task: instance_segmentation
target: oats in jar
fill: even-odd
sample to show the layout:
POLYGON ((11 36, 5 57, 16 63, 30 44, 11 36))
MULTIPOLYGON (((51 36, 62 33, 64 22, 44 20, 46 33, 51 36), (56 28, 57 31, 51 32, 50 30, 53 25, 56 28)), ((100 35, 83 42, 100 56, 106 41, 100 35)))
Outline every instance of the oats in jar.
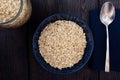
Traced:
POLYGON ((47 63, 49 63, 52 67, 57 68, 61 70, 61 69, 71 67, 75 64, 79 62, 81 60, 84 53, 84 51, 86 47, 86 43, 87 43, 85 34, 81 26, 80 26, 74 22, 72 21, 60 20, 58 20, 54 22, 47 25, 41 33, 41 34, 38 41, 39 49, 39 51, 41 55, 47 63))
POLYGON ((32 9, 31 5, 30 0, 0 0, 0 27, 11 28, 19 27, 20 26, 24 24, 29 18, 31 14, 32 9))
POLYGON ((0 0, 0 22, 5 22, 12 19, 14 17, 16 17, 14 16, 18 13, 20 6, 20 0, 0 0))

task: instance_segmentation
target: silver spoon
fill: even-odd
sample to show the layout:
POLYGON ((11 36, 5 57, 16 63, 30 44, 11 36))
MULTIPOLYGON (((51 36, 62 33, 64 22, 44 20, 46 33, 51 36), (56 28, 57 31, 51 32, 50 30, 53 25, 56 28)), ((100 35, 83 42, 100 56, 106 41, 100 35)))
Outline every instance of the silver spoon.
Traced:
POLYGON ((110 70, 110 63, 109 50, 109 35, 108 26, 112 23, 115 18, 115 8, 111 2, 105 2, 102 7, 100 13, 100 19, 101 21, 106 27, 107 40, 105 41, 107 41, 106 44, 106 54, 105 67, 105 72, 109 72, 110 70))

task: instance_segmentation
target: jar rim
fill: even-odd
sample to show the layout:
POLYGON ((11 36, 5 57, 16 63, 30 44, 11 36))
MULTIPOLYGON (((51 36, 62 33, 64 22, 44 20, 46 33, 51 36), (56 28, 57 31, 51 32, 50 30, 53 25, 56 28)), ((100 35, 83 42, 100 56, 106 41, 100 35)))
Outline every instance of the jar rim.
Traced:
POLYGON ((0 24, 5 24, 15 21, 13 20, 17 20, 16 19, 20 14, 22 12, 23 6, 23 0, 20 0, 20 6, 18 11, 15 16, 11 19, 8 20, 4 22, 0 22, 0 24))

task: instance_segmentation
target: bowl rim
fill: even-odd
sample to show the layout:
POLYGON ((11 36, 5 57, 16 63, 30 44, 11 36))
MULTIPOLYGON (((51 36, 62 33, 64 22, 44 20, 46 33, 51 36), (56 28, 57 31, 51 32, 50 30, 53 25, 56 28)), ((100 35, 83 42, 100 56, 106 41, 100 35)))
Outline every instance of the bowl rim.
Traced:
MULTIPOLYGON (((73 73, 79 70, 85 66, 89 60, 92 54, 94 46, 94 42, 92 32, 87 23, 81 18, 73 14, 58 13, 56 14, 54 14, 46 18, 40 23, 35 32, 33 36, 32 44, 33 50, 33 54, 35 59, 39 64, 40 65, 46 70, 55 74, 63 74, 61 75, 65 74, 63 75, 73 73), (75 70, 70 71, 69 69, 71 69, 69 68, 64 68, 69 71, 68 72, 66 71, 67 72, 64 71, 62 72, 63 69, 61 70, 55 68, 51 66, 47 63, 46 64, 44 59, 39 52, 38 44, 35 43, 36 39, 37 36, 39 38, 41 32, 41 30, 39 33, 39 29, 42 28, 44 28, 42 30, 45 28, 46 22, 49 18, 50 20, 54 18, 55 17, 61 17, 62 16, 67 16, 73 18, 74 18, 81 24, 78 24, 76 21, 77 24, 81 26, 83 29, 84 31, 85 29, 88 30, 89 36, 91 39, 90 38, 91 42, 91 45, 90 46, 91 48, 89 52, 89 55, 87 56, 88 53, 86 51, 85 53, 86 49, 85 49, 84 53, 83 57, 86 55, 87 57, 87 59, 85 59, 84 63, 82 63, 81 62, 83 58, 81 60, 77 63, 71 67, 72 68, 73 67, 77 64, 81 63, 82 64, 81 66, 77 66, 75 69, 73 68, 75 70), (49 67, 45 66, 45 64, 49 65, 49 67), (47 69, 50 67, 52 69, 47 69), (38 33, 39 35, 39 36, 37 35, 38 33), (42 62, 43 60, 44 62, 45 63, 42 62), (54 68, 55 70, 56 71, 53 70, 54 68), (44 23, 44 27, 43 25, 44 23), (37 50, 36 48, 37 46, 37 50)), ((67 19, 55 19, 55 21, 58 20, 70 20, 66 18, 67 19)), ((50 21, 49 20, 47 24, 52 22, 50 21)), ((88 35, 86 32, 86 37, 88 37, 88 35)), ((87 43, 87 45, 90 44, 90 43, 87 43)), ((38 39, 37 40, 38 42, 38 39)))

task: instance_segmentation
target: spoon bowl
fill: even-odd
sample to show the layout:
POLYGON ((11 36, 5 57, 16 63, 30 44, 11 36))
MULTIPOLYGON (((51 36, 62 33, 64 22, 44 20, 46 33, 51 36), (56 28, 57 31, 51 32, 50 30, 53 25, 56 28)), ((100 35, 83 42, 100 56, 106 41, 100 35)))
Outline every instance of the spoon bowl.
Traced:
POLYGON ((106 43, 106 54, 105 67, 105 72, 109 72, 110 70, 110 60, 109 53, 110 55, 109 50, 109 33, 108 26, 114 21, 115 17, 115 9, 114 5, 110 2, 105 2, 102 7, 100 13, 100 19, 102 23, 106 26, 106 36, 107 34, 106 43))
POLYGON ((100 19, 103 24, 107 26, 112 23, 115 18, 115 8, 111 2, 105 2, 102 7, 100 13, 100 19))

